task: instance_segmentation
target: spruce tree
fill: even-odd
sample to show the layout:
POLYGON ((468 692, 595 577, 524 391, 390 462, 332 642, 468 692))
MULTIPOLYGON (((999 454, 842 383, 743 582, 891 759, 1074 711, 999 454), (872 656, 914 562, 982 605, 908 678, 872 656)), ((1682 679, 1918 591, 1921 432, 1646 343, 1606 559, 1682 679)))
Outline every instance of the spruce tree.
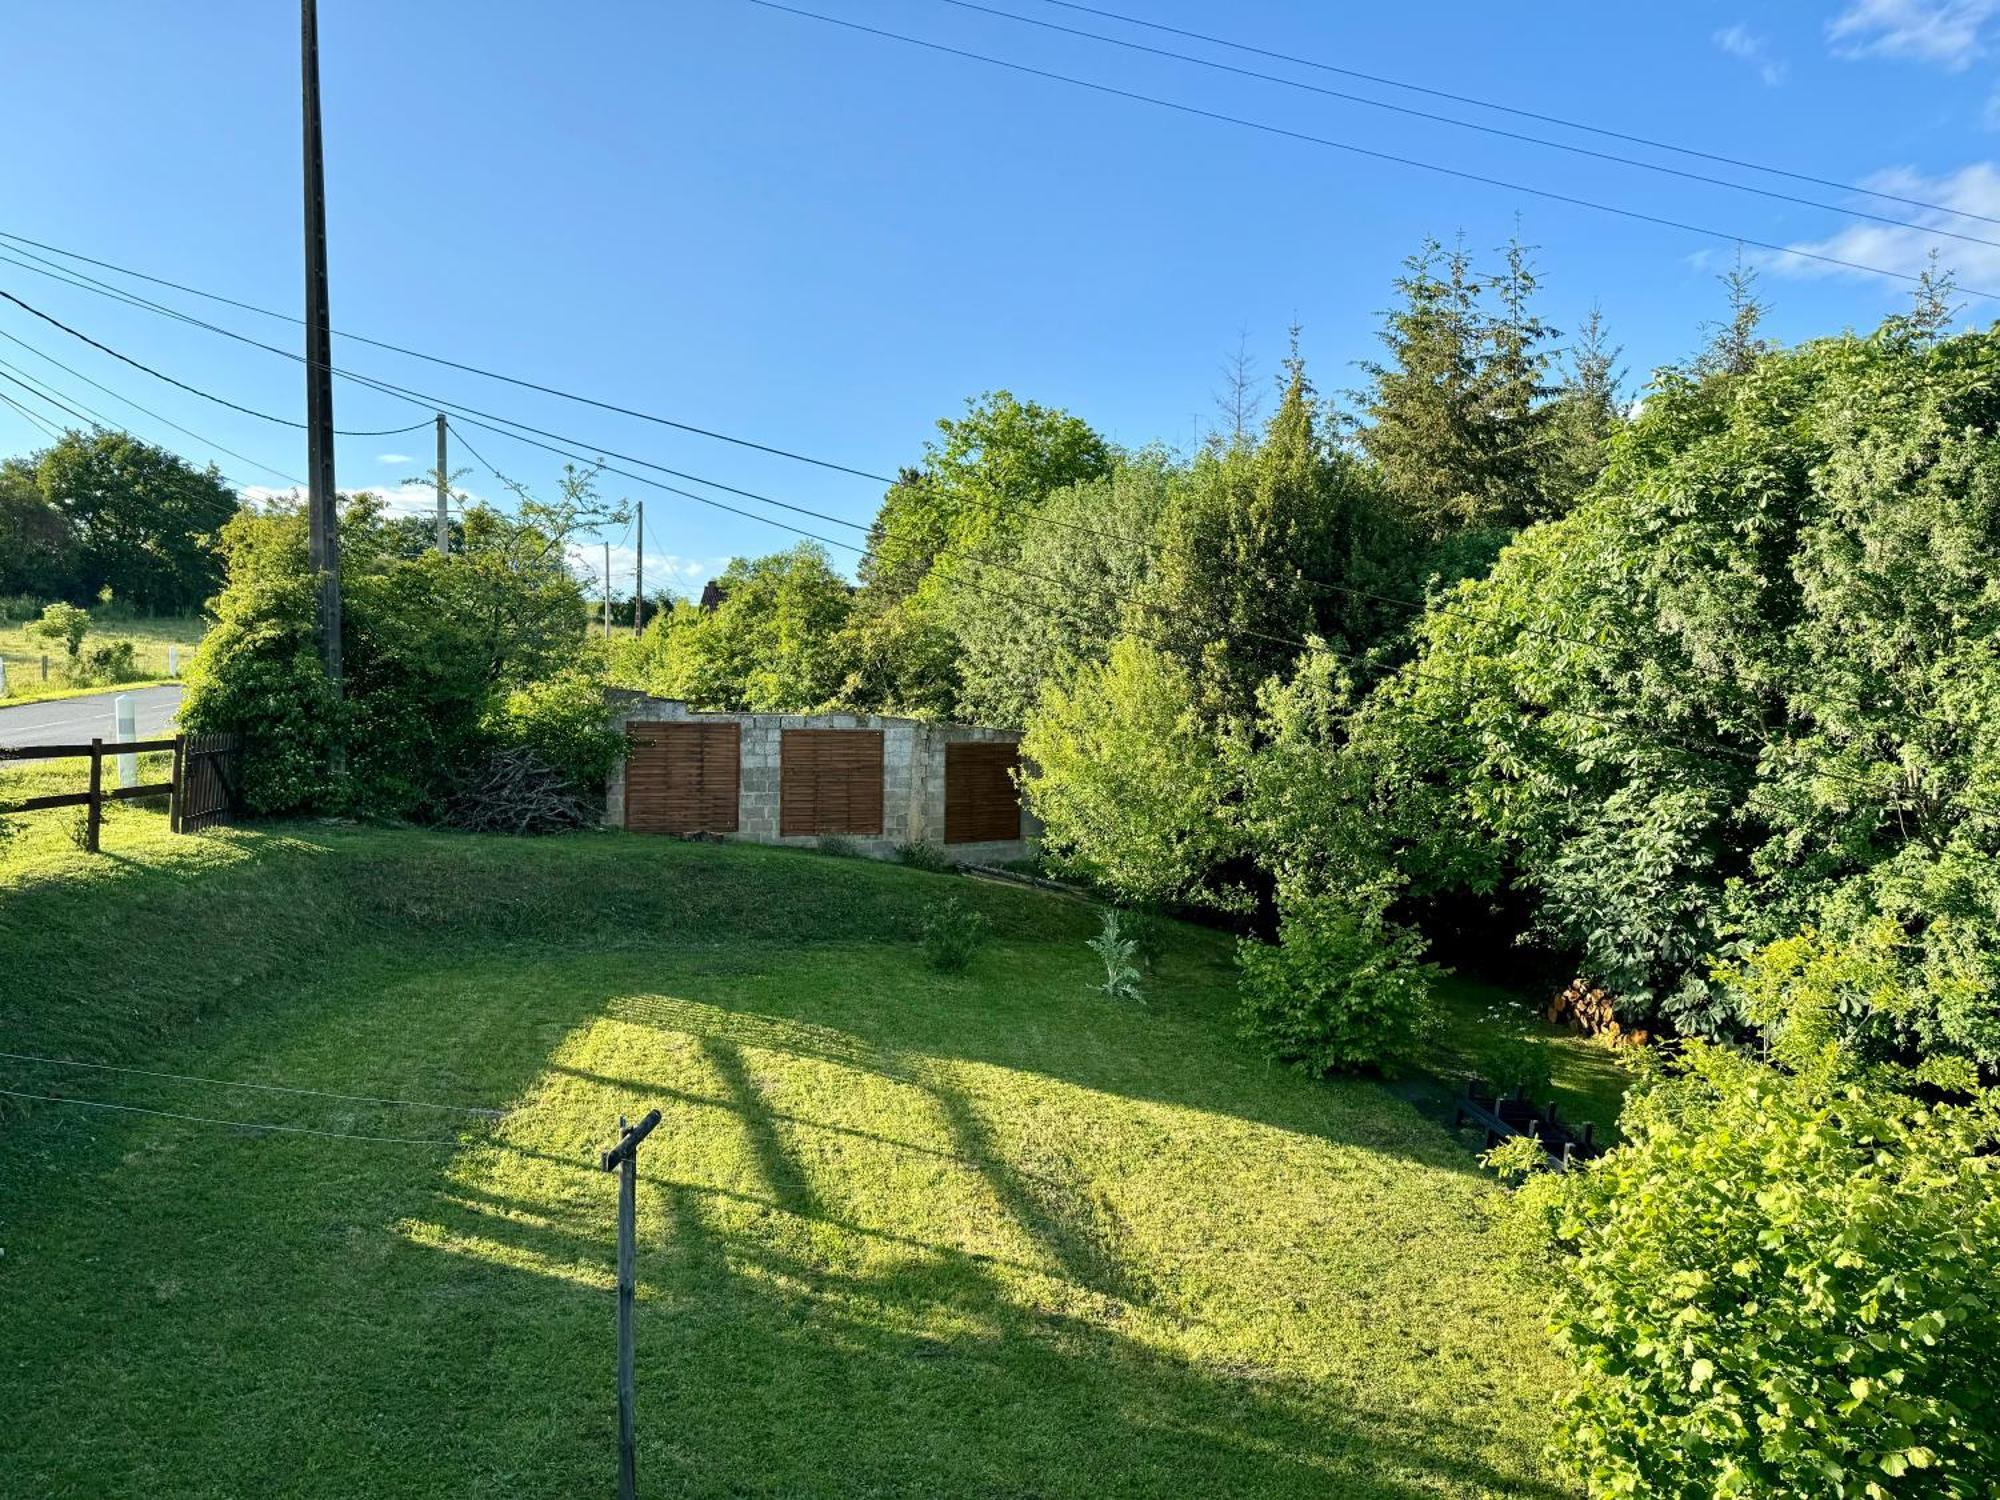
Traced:
POLYGON ((1706 324, 1710 341, 1693 362, 1696 375, 1739 375, 1747 373, 1761 356, 1774 346, 1758 333, 1769 307, 1757 294, 1758 271, 1746 262, 1739 245, 1733 267, 1718 278, 1726 289, 1729 318, 1724 322, 1706 324))
POLYGON ((1365 420, 1359 435, 1361 446, 1378 467, 1385 488, 1415 528, 1437 538, 1452 533, 1484 514, 1492 439, 1484 389, 1480 285, 1461 244, 1449 249, 1429 238, 1404 263, 1404 273, 1394 283, 1402 304, 1385 312, 1380 336, 1389 358, 1363 364, 1371 385, 1358 395, 1365 420))
POLYGON ((1556 393, 1548 416, 1550 426, 1541 483, 1541 502, 1534 519, 1546 519, 1566 512, 1603 470, 1610 438, 1624 422, 1619 395, 1624 373, 1617 364, 1621 351, 1609 343, 1600 307, 1593 305, 1565 356, 1563 381, 1556 393))
POLYGON ((1938 342, 1963 306, 1955 301, 1957 286, 1955 273, 1941 264, 1939 252, 1934 246, 1929 252, 1925 270, 1920 274, 1913 298, 1912 310, 1901 322, 1918 342, 1926 345, 1938 342))
POLYGON ((1538 283, 1527 248, 1516 235, 1504 248, 1504 269, 1489 283, 1499 302, 1499 314, 1484 323, 1479 375, 1484 392, 1488 458, 1483 480, 1484 502, 1474 524, 1520 526, 1544 510, 1541 491, 1550 429, 1549 344, 1556 332, 1536 316, 1531 305, 1538 283))

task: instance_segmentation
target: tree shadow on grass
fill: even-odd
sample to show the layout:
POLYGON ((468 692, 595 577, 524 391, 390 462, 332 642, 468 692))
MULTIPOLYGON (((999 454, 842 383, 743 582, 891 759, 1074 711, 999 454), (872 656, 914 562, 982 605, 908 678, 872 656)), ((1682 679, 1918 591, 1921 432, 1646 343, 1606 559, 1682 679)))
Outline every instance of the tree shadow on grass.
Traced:
POLYGON ((973 1062, 1046 1077, 1115 1096, 1197 1110, 1359 1146, 1462 1176, 1480 1176, 1476 1161, 1432 1123, 1402 1104, 1386 1104, 1381 1089, 1364 1080, 1310 1081, 1255 1056, 1234 1033, 1212 999, 1140 1013, 1102 1000, 1081 981, 1041 974, 1010 979, 1005 970, 950 982, 928 973, 904 950, 858 946, 838 953, 777 951, 758 973, 674 971, 670 993, 649 992, 647 986, 669 976, 620 956, 605 959, 602 979, 632 986, 609 1001, 605 1013, 628 1023, 813 1058, 911 1083, 933 1079, 932 1062, 973 1062))
MULTIPOLYGON (((1552 1500, 1567 1493, 1490 1443, 1479 1427, 1430 1412, 1374 1409, 1363 1396, 1256 1368, 1201 1363, 1165 1353, 1097 1322, 1023 1301, 998 1266, 949 1249, 908 1244, 851 1268, 785 1250, 765 1235, 724 1228, 734 1193, 642 1174, 638 1322, 640 1472, 643 1491, 693 1496, 1125 1496, 1390 1497, 1497 1494, 1552 1500)), ((540 1429, 561 1434, 546 1448, 518 1452, 513 1478, 523 1489, 552 1494, 608 1465, 613 1429, 609 1376, 612 1247, 605 1215, 548 1218, 545 1204, 461 1191, 447 1210, 456 1232, 422 1280, 453 1287, 447 1316, 480 1317, 479 1308, 542 1309, 537 1321, 493 1319, 477 1401, 447 1397, 438 1421, 474 1420, 497 1432, 540 1429), (524 1251, 536 1265, 589 1272, 596 1285, 550 1285, 548 1272, 497 1260, 499 1250, 524 1251), (560 1306, 566 1342, 552 1347, 545 1326, 550 1305, 560 1306)), ((414 1368, 431 1320, 404 1320, 369 1359, 414 1368)), ((429 1485, 457 1489, 475 1458, 445 1449, 426 1454, 418 1471, 429 1485)), ((336 1470, 316 1493, 341 1493, 336 1470)))

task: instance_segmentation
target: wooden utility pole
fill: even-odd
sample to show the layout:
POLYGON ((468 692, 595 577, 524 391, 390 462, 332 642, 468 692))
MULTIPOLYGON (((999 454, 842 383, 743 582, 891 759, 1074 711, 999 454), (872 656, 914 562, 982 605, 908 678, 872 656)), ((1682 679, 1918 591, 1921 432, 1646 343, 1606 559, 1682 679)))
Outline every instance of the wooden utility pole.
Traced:
POLYGON ((337 696, 342 683, 341 608, 330 335, 316 0, 301 0, 307 413, 309 558, 317 590, 317 627, 324 670, 337 696))
POLYGON ((636 1278, 636 1158, 638 1147, 661 1121, 657 1108, 629 1129, 624 1115, 619 1120, 621 1138, 617 1146, 601 1155, 602 1170, 619 1172, 617 1275, 617 1382, 619 1445, 618 1500, 636 1500, 634 1332, 633 1320, 636 1278))
POLYGON ((636 502, 636 541, 634 635, 640 634, 643 629, 643 574, 644 532, 643 501, 636 502))
POLYGON ((439 412, 436 416, 436 543, 439 554, 449 556, 450 538, 448 508, 447 428, 445 415, 439 412))

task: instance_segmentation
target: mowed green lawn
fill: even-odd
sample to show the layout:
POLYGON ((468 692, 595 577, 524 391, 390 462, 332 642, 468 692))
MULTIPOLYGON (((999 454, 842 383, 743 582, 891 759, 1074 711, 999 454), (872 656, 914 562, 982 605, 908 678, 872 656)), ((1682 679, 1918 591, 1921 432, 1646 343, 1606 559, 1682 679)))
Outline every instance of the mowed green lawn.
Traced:
POLYGON ((1144 1009, 1094 993, 1091 910, 1060 897, 811 854, 610 835, 531 841, 301 826, 169 839, 153 814, 121 813, 94 861, 40 828, 0 864, 0 1047, 235 1080, 508 1110, 502 1118, 0 1061, 0 1086, 192 1115, 433 1142, 336 1139, 0 1099, 0 1495, 558 1496, 610 1493, 614 1472, 614 1179, 593 1168, 622 1114, 663 1113, 640 1161, 638 1359, 641 1494, 712 1496, 1346 1496, 1556 1494, 1537 1459, 1558 1374, 1529 1289, 1502 1270, 1482 1207, 1494 1189, 1443 1132, 1371 1083, 1315 1084, 1267 1066, 1233 1036, 1227 943, 1178 929, 1144 1009), (930 974, 910 937, 926 904, 955 892, 990 915, 996 937, 964 977, 930 974))

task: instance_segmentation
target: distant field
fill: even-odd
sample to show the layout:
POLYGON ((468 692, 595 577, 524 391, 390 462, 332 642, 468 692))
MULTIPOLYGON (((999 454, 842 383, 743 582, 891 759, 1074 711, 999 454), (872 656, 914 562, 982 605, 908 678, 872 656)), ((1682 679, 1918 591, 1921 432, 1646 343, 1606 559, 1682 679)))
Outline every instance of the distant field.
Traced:
MULTIPOLYGON (((152 619, 120 620, 106 618, 94 625, 85 647, 123 639, 134 642, 139 675, 134 681, 165 680, 168 675, 167 646, 179 646, 183 672, 188 657, 204 632, 207 623, 198 616, 171 616, 152 619)), ((16 703, 81 691, 104 691, 104 687, 72 689, 60 675, 61 650, 28 634, 25 621, 0 621, 0 659, 5 661, 7 690, 0 703, 16 703), (50 660, 50 675, 44 683, 39 665, 45 654, 50 660)))
POLYGON ((1175 925, 1145 1007, 1099 995, 1089 907, 1042 893, 795 851, 596 834, 533 841, 297 824, 170 838, 157 814, 119 808, 95 859, 31 820, 0 863, 0 1031, 6 1051, 137 1065, 152 1076, 0 1062, 0 1087, 159 1115, 0 1097, 0 1495, 502 1497, 608 1494, 613 1470, 613 1180, 593 1167, 621 1115, 664 1114, 639 1163, 638 1364, 641 1493, 717 1497, 1560 1497, 1538 1455, 1561 1374, 1529 1287, 1504 1264, 1482 1210, 1498 1191, 1465 1149, 1387 1090, 1362 1080, 1318 1084, 1267 1064, 1235 1036, 1229 942, 1175 925), (986 913, 994 939, 963 976, 932 974, 911 937, 929 906, 950 894, 986 913), (499 1107, 493 1120, 387 1100, 499 1107), (343 1136, 254 1132, 245 1120, 343 1136))

